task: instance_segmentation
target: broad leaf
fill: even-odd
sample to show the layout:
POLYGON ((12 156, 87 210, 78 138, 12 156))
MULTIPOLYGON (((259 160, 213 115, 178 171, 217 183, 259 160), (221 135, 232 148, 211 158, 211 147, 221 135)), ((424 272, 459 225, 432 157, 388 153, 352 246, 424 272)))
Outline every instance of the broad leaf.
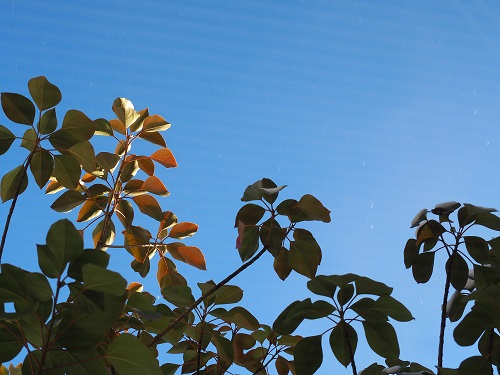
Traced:
MULTIPOLYGON (((144 182, 140 189, 151 193, 157 195, 165 197, 169 195, 170 194, 163 183, 158 177, 154 176, 149 176, 144 182)), ((140 168, 141 163, 139 159, 137 162, 140 168)))
POLYGON ((392 297, 388 295, 381 295, 376 301, 373 307, 373 310, 381 312, 400 322, 405 322, 410 321, 414 319, 410 312, 403 304, 392 297))
POLYGON ((54 158, 54 176, 61 185, 69 189, 75 189, 78 187, 81 173, 80 164, 73 156, 69 155, 56 155, 54 158))
POLYGON ((202 270, 206 270, 206 263, 205 258, 203 254, 197 247, 189 246, 184 246, 182 243, 179 247, 175 244, 168 244, 167 249, 174 259, 179 260, 195 267, 202 270))
POLYGON ((144 121, 143 128, 143 132, 159 131, 163 131, 169 129, 171 125, 171 124, 167 122, 164 118, 160 116, 155 114, 156 115, 151 115, 147 117, 144 121))
POLYGON ((85 171, 91 173, 96 169, 95 156, 94 148, 89 141, 82 141, 69 148, 68 151, 80 164, 85 171))
POLYGON ((116 154, 107 152, 100 152, 95 156, 95 160, 97 164, 105 170, 109 172, 113 171, 117 165, 120 159, 120 156, 116 154))
POLYGON ((22 341, 18 340, 23 336, 16 325, 8 322, 4 322, 0 327, 0 362, 7 362, 13 359, 17 356, 24 346, 22 341))
POLYGON ((489 249, 488 244, 483 238, 474 236, 464 236, 464 241, 468 252, 473 259, 477 262, 481 264, 488 264, 490 261, 489 249))
POLYGON ((96 265, 89 263, 82 266, 82 272, 85 289, 109 293, 117 296, 121 296, 125 293, 127 284, 126 280, 118 273, 96 265))
POLYGON ((152 131, 150 132, 142 132, 138 134, 138 137, 147 141, 154 144, 158 145, 162 147, 167 147, 166 144, 164 137, 158 132, 156 131, 152 131))
POLYGON ((16 138, 16 136, 7 128, 1 125, 0 126, 0 155, 6 153, 16 138))
POLYGON ((173 167, 177 167, 177 163, 173 154, 169 148, 165 147, 164 147, 154 152, 150 157, 151 159, 159 163, 165 167, 169 168, 173 167))
POLYGON ((252 203, 250 203, 243 206, 238 212, 235 219, 235 229, 238 225, 238 222, 241 221, 246 225, 256 225, 262 218, 266 211, 263 207, 252 203))
POLYGON ((41 189, 46 185, 52 174, 54 166, 54 161, 51 154, 47 150, 43 149, 39 149, 35 154, 34 152, 30 165, 30 169, 37 184, 41 189))
POLYGON ((21 194, 25 191, 28 185, 28 180, 25 169, 22 165, 15 168, 3 176, 0 186, 0 193, 3 203, 9 200, 14 198, 16 195, 21 194))
POLYGON ((196 301, 192 295, 191 289, 189 286, 179 285, 171 285, 162 288, 161 291, 163 297, 169 302, 176 306, 183 307, 189 307, 196 301))
POLYGON ((245 226, 242 241, 240 246, 238 249, 241 260, 245 262, 251 258, 255 253, 258 249, 259 241, 259 228, 256 226, 245 226))
POLYGON ((461 362, 460 366, 459 366, 457 375, 493 375, 492 366, 489 359, 486 357, 477 356, 473 356, 468 358, 461 362))
POLYGON ((353 358, 357 347, 358 337, 356 332, 350 325, 346 323, 341 322, 335 326, 331 333, 329 338, 331 350, 339 362, 346 368, 351 362, 351 354, 353 358))
POLYGON ((173 225, 169 232, 168 237, 178 239, 182 239, 193 236, 197 231, 198 229, 198 225, 194 223, 186 222, 180 222, 182 223, 177 223, 173 225))
POLYGON ((296 241, 290 241, 290 250, 288 255, 288 259, 289 263, 293 270, 309 278, 311 278, 315 276, 317 268, 320 262, 321 258, 321 253, 319 253, 316 247, 305 241, 300 240, 296 241))
POLYGON ((377 354, 385 358, 399 358, 400 351, 396 333, 392 325, 386 322, 378 323, 374 323, 363 321, 362 323, 367 341, 371 349, 377 354))
POLYGON ((44 76, 39 76, 29 80, 28 85, 29 91, 33 99, 40 111, 43 111, 47 109, 55 106, 61 101, 62 97, 61 93, 58 87, 49 82, 44 76))
POLYGON ((323 359, 323 355, 321 343, 322 335, 317 335, 319 336, 306 337, 297 343, 294 349, 294 353, 295 369, 298 375, 312 375, 318 370, 322 363, 323 359))
POLYGON ((12 121, 16 123, 28 125, 32 125, 34 123, 35 113, 35 107, 31 101, 27 98, 22 95, 14 93, 10 93, 3 92, 1 95, 1 101, 2 107, 6 116, 12 121))
POLYGON ((435 254, 434 252, 428 252, 424 253, 418 254, 415 258, 412 268, 413 277, 417 283, 426 283, 430 278, 432 274, 433 270, 435 254))
POLYGON ((453 259, 453 265, 451 271, 451 276, 450 280, 452 285, 456 290, 461 291, 467 283, 468 277, 468 273, 469 271, 467 263, 463 257, 457 252, 453 256, 453 258, 449 258, 446 264, 446 269, 449 269, 449 265, 451 264, 451 260, 453 259))

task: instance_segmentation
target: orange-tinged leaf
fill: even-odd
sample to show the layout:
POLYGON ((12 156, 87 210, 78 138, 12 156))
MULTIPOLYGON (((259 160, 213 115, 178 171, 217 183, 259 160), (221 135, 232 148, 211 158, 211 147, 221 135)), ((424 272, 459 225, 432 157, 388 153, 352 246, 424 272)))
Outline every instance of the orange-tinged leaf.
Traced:
POLYGON ((137 179, 133 179, 128 181, 125 185, 123 189, 123 192, 128 195, 131 196, 142 194, 144 194, 145 193, 139 191, 144 182, 145 181, 137 179))
POLYGON ((147 246, 139 246, 144 245, 140 239, 132 233, 128 231, 123 231, 124 236, 126 245, 128 246, 127 249, 133 256, 138 262, 143 263, 147 255, 149 247, 147 246))
POLYGON ((143 185, 141 186, 141 190, 142 190, 158 195, 166 197, 170 194, 162 182, 158 177, 154 176, 150 176, 145 180, 143 185))
POLYGON ((169 148, 165 147, 158 150, 151 155, 151 159, 155 161, 168 168, 175 167, 177 166, 177 163, 173 154, 169 148))
POLYGON ((90 173, 85 173, 82 178, 81 177, 82 182, 93 182, 96 178, 96 176, 90 173))
POLYGON ((149 157, 145 156, 138 156, 137 159, 138 164, 140 169, 146 173, 147 175, 152 176, 154 175, 155 167, 154 163, 149 157))
POLYGON ((78 214, 76 221, 81 222, 90 220, 96 217, 102 213, 108 199, 104 197, 99 197, 97 201, 92 201, 94 200, 89 199, 83 204, 78 214))
POLYGON ((206 262, 203 254, 199 248, 192 246, 183 246, 175 247, 177 246, 172 246, 167 248, 173 258, 186 263, 195 267, 202 270, 206 270, 206 262))
POLYGON ((180 222, 182 223, 175 224, 171 229, 168 237, 172 238, 181 239, 192 236, 196 233, 198 229, 198 225, 194 223, 188 222, 180 222))
POLYGON ((163 213, 159 204, 155 198, 150 195, 141 195, 133 197, 132 199, 136 204, 141 212, 159 221, 163 221, 163 213))
POLYGON ((50 181, 46 188, 45 194, 53 194, 65 189, 58 181, 50 181))
POLYGON ((167 122, 164 118, 158 115, 154 114, 147 117, 144 121, 143 127, 143 131, 147 132, 156 131, 162 131, 166 130, 170 128, 171 124, 167 122))
POLYGON ((164 257, 160 257, 158 264, 157 273, 157 279, 158 283, 160 283, 163 277, 167 275, 168 273, 168 266, 164 257))
POLYGON ((132 282, 127 286, 126 290, 127 289, 129 295, 134 292, 142 292, 143 288, 143 285, 137 282, 132 282))
POLYGON ((139 134, 138 133, 138 137, 143 139, 154 144, 164 147, 166 147, 166 143, 165 140, 161 134, 157 131, 152 131, 150 132, 143 132, 139 134))

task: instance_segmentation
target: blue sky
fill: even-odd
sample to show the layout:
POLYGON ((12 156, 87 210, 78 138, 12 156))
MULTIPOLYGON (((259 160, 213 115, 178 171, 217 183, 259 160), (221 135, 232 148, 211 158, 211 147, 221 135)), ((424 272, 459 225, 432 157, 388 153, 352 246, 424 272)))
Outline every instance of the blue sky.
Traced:
MULTIPOLYGON (((178 160, 179 169, 160 172, 172 195, 161 202, 163 208, 174 211, 181 220, 198 222, 200 232, 188 242, 203 249, 208 263, 207 273, 180 266, 191 282, 222 279, 241 263, 234 247, 236 234, 233 225, 244 187, 265 176, 287 186, 282 196, 296 198, 311 192, 332 211, 332 223, 311 226, 325 254, 319 274, 360 273, 394 286, 396 296, 410 308, 417 320, 398 327, 402 357, 433 367, 435 361, 442 272, 425 285, 417 285, 403 264, 402 251, 407 238, 414 234, 408 225, 417 211, 444 201, 454 200, 498 208, 499 110, 500 5, 483 1, 182 1, 36 1, 14 0, 0 3, 0 32, 2 36, 0 91, 27 93, 26 82, 41 74, 60 87, 64 98, 57 111, 80 109, 90 117, 114 118, 110 105, 117 96, 129 98, 137 108, 148 107, 172 123, 166 141, 178 160)), ((244 304, 263 322, 270 323, 291 301, 308 297, 303 276, 294 276, 282 283, 273 272, 271 257, 267 257, 234 281, 245 289, 244 304)), ((51 223, 62 217, 48 208, 54 197, 44 198, 33 186, 21 199, 7 244, 5 262, 18 262, 20 256, 35 261, 35 243, 42 243, 51 223)), ((1 158, 0 173, 5 173, 25 158, 16 146, 1 158)), ((380 359, 361 345, 357 364, 360 369, 380 359)), ((131 259, 115 250, 112 258, 115 269, 126 270, 131 259)), ((464 351, 449 349, 445 354, 445 365, 457 366, 464 351)), ((331 360, 317 373, 343 373, 338 364, 331 360)), ((14 128, 17 135, 26 130, 20 125, 13 125, 1 114, 0 123, 14 128)), ((324 330, 318 325, 303 334, 318 334, 324 330)), ((1 206, 0 213, 5 218, 9 206, 1 206)), ((137 280, 136 274, 129 273, 129 281, 137 280)))

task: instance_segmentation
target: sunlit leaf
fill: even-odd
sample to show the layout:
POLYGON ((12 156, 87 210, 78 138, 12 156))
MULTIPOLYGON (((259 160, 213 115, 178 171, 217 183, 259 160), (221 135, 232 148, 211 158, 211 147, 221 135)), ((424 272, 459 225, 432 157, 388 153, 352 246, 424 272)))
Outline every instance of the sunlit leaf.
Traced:
POLYGON ((294 356, 295 368, 298 375, 312 375, 318 370, 322 363, 323 359, 323 355, 321 343, 322 335, 317 335, 319 336, 306 337, 297 343, 294 349, 294 356))
POLYGON ((109 123, 113 130, 123 135, 127 134, 126 133, 126 128, 124 124, 119 120, 117 119, 112 119, 114 120, 110 120, 109 123))
POLYGON ((80 164, 73 156, 69 155, 55 155, 54 158, 54 176, 61 185, 69 189, 75 189, 78 187, 81 173, 80 164))
POLYGON ((154 175, 155 167, 154 163, 149 157, 143 156, 138 156, 137 159, 138 164, 139 168, 147 174, 147 175, 152 176, 154 175))
POLYGON ((165 147, 162 148, 154 152, 150 157, 153 160, 168 168, 175 167, 177 167, 177 163, 173 154, 169 148, 165 147))
POLYGON ((6 153, 16 138, 16 136, 7 128, 1 125, 0 126, 0 155, 6 153))
POLYGON ((163 131, 169 129, 171 125, 171 124, 167 122, 164 118, 160 116, 155 114, 156 115, 151 115, 147 117, 144 121, 143 128, 143 132, 159 131, 163 131))
POLYGON ((107 203, 107 197, 99 197, 95 200, 89 199, 85 202, 82 206, 79 211, 76 221, 81 222, 87 221, 99 216, 105 208, 107 203))
POLYGON ((29 99, 22 95, 14 93, 1 92, 1 101, 2 107, 6 116, 12 121, 16 123, 28 125, 32 125, 34 121, 35 115, 35 107, 29 99))
MULTIPOLYGON (((165 197, 169 195, 170 194, 161 180, 157 177, 153 175, 154 176, 149 176, 144 182, 140 189, 151 193, 157 195, 165 197)), ((140 161, 138 161, 139 166, 140 165, 140 161)))
POLYGON ((163 297, 169 302, 176 306, 187 307, 193 304, 196 301, 192 295, 190 286, 184 285, 171 285, 162 288, 161 291, 163 297))
POLYGON ((29 91, 33 99, 40 111, 43 111, 47 109, 55 106, 61 101, 62 97, 61 93, 58 87, 49 82, 44 76, 39 76, 29 80, 28 85, 29 91))
POLYGON ((421 210, 420 210, 411 222, 411 228, 416 227, 423 221, 426 221, 427 219, 427 214, 428 210, 427 209, 423 209, 421 210))
POLYGON ((59 198, 57 198, 51 206, 52 209, 58 212, 68 212, 82 204, 87 199, 84 195, 74 190, 68 190, 62 194, 59 198))
POLYGON ((65 115, 62 125, 62 129, 67 131, 71 131, 80 141, 89 140, 93 135, 95 131, 95 125, 93 121, 86 116, 83 112, 76 110, 69 110, 65 115))
POLYGON ((53 171, 54 165, 54 161, 51 154, 47 150, 43 149, 39 149, 35 154, 34 152, 30 165, 30 169, 37 184, 41 188, 43 188, 49 180, 53 171))
POLYGON ((124 227, 127 228, 132 225, 132 224, 134 217, 134 211, 132 206, 130 202, 127 200, 122 199, 118 203, 116 207, 115 213, 118 218, 124 227))
POLYGON ((109 136, 113 136, 113 129, 111 125, 106 119, 102 118, 97 118, 99 119, 94 120, 95 130, 95 134, 98 135, 109 136))
POLYGON ((198 229, 198 225, 194 223, 186 222, 180 222, 182 223, 177 223, 173 225, 169 233, 168 237, 178 239, 183 239, 189 237, 190 237, 196 233, 198 229))
POLYGON ((60 183, 54 180, 52 181, 50 181, 46 187, 45 193, 48 194, 54 194, 60 191, 65 189, 60 183))
POLYGON ((105 354, 105 358, 108 363, 112 365, 116 372, 122 375, 135 375, 139 374, 144 375, 163 375, 156 359, 152 352, 137 338, 130 334, 125 333, 118 336, 113 340, 106 350, 105 354))
POLYGON ((137 160, 133 160, 129 159, 131 161, 128 161, 123 164, 123 168, 121 169, 120 180, 123 182, 129 181, 131 179, 136 175, 139 170, 139 168, 137 160))
POLYGON ((206 270, 206 264, 205 259, 203 254, 197 247, 189 246, 185 246, 179 243, 167 244, 167 249, 174 259, 176 259, 202 270, 206 270))
POLYGON ((139 133, 138 137, 147 141, 154 144, 158 145, 162 147, 167 147, 166 144, 164 137, 158 132, 156 131, 152 131, 150 132, 143 132, 139 133))
MULTIPOLYGON (((106 235, 104 239, 104 245, 108 245, 112 244, 115 238, 116 232, 115 227, 113 221, 109 220, 106 230, 106 235)), ((97 224, 92 233, 93 243, 94 241, 94 246, 97 247, 102 235, 102 231, 104 223, 104 219, 97 224)))
POLYGON ((144 262, 145 258, 146 258, 149 251, 149 246, 139 246, 142 245, 148 245, 151 238, 152 238, 150 233, 142 227, 134 226, 130 226, 123 232, 125 239, 125 244, 127 245, 127 249, 134 257, 138 262, 144 262))
POLYGON ((3 176, 1 181, 0 188, 0 192, 3 203, 9 200, 14 198, 18 194, 22 194, 26 189, 28 184, 28 180, 25 169, 22 165, 15 168, 3 176))
POLYGON ((163 220, 163 213, 161 208, 158 202, 155 198, 150 195, 140 195, 132 198, 134 202, 138 207, 141 212, 159 221, 163 220))

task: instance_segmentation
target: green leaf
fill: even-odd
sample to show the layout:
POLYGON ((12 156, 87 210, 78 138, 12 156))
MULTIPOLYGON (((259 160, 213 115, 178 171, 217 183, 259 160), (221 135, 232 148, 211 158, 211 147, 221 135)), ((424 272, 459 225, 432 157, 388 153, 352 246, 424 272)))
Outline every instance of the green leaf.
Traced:
POLYGON ((108 269, 89 263, 82 266, 82 273, 85 289, 98 291, 113 294, 111 295, 121 296, 125 293, 127 284, 126 280, 118 273, 108 270, 108 269))
POLYGON ((457 375, 493 375, 492 366, 488 358, 479 356, 474 356, 468 358, 461 362, 460 366, 459 366, 457 375))
POLYGON ((318 275, 307 282, 307 288, 312 292, 316 294, 328 297, 333 298, 333 297, 337 288, 337 284, 333 281, 333 277, 329 276, 322 275, 318 275))
POLYGON ((378 323, 387 322, 388 318, 387 314, 382 311, 373 309, 376 305, 376 301, 371 298, 366 297, 360 299, 355 302, 350 306, 351 310, 352 310, 362 318, 367 321, 374 323, 378 323))
POLYGON ((144 375, 162 375, 162 372, 154 355, 139 339, 130 334, 121 334, 111 342, 106 351, 105 356, 106 361, 121 375, 135 375, 139 374, 144 375))
POLYGON ((321 253, 319 253, 316 247, 308 242, 301 240, 296 241, 290 241, 290 251, 288 255, 288 259, 289 263, 293 270, 309 278, 311 278, 315 276, 317 268, 320 262, 321 258, 321 253))
POLYGON ((167 286, 161 289, 161 293, 166 300, 176 306, 185 307, 189 307, 196 301, 192 295, 191 288, 187 286, 181 285, 170 285, 172 286, 167 286))
POLYGON ((416 240, 414 239, 408 239, 404 249, 404 262, 405 266, 407 269, 411 267, 417 256, 419 252, 419 250, 417 246, 416 245, 416 240))
MULTIPOLYGON (((111 245, 114 241, 116 235, 116 231, 115 226, 112 220, 109 220, 108 227, 107 225, 106 235, 104 239, 104 245, 111 245)), ((102 231, 105 219, 104 219, 98 223, 92 232, 92 236, 95 248, 98 245, 102 235, 102 231)))
POLYGON ((33 99, 40 111, 43 111, 47 109, 55 106, 61 101, 62 97, 61 93, 58 87, 49 82, 44 76, 39 76, 29 80, 28 85, 29 91, 33 99))
POLYGON ((358 337, 356 332, 349 324, 341 322, 335 326, 331 333, 329 338, 331 350, 339 362, 346 368, 351 362, 351 358, 350 349, 352 352, 352 356, 354 356, 357 347, 358 337))
POLYGON ((68 151, 79 163, 86 172, 91 173, 96 169, 95 156, 94 148, 89 141, 82 141, 70 147, 68 151))
POLYGON ((3 203, 9 200, 14 198, 18 194, 22 194, 26 189, 28 185, 28 180, 27 176, 25 172, 24 166, 21 165, 15 168, 3 176, 0 185, 0 193, 3 203))
POLYGON ((54 176, 60 184, 68 189, 75 189, 79 186, 79 182, 81 173, 80 164, 73 156, 69 155, 56 155, 54 158, 54 176))
POLYGON ((433 270, 435 254, 434 252, 427 252, 416 255, 412 268, 413 277, 417 283, 426 283, 430 278, 432 274, 433 270))
POLYGON ((99 119, 94 120, 95 132, 96 135, 109 136, 113 136, 113 129, 111 125, 106 119, 102 118, 97 118, 99 119))
POLYGON ((371 349, 377 354, 385 358, 399 358, 400 351, 396 333, 392 325, 386 322, 380 323, 373 323, 366 321, 362 322, 364 328, 367 341, 371 349))
POLYGON ((174 375, 180 366, 181 365, 169 363, 166 363, 161 366, 161 370, 163 375, 174 375))
POLYGON ((273 218, 270 218, 261 225, 261 228, 259 234, 260 240, 263 246, 267 247, 268 251, 275 257, 279 254, 284 240, 285 234, 279 223, 273 218))
MULTIPOLYGON (((451 271, 451 276, 450 280, 452 285, 456 290, 461 291, 467 283, 468 277, 468 273, 469 271, 467 263, 463 257, 457 252, 453 256, 453 265, 451 271)), ((446 269, 449 269, 449 265, 452 258, 450 257, 446 263, 446 269)))
POLYGON ((233 304, 239 302, 243 297, 243 291, 240 287, 231 285, 224 285, 215 292, 215 305, 228 304, 233 304))
POLYGON ((241 260, 245 262, 251 258, 255 254, 258 249, 259 243, 259 227, 255 226, 245 226, 243 234, 243 238, 240 246, 238 249, 241 260))
POLYGON ((475 224, 477 224, 493 230, 500 231, 500 218, 497 216, 489 212, 484 212, 486 213, 481 213, 476 216, 475 224))
POLYGON ((47 150, 43 149, 39 149, 33 156, 30 165, 30 169, 37 184, 41 189, 46 185, 52 174, 54 166, 54 161, 51 154, 47 150))
POLYGON ((0 155, 6 153, 16 138, 14 134, 7 128, 1 125, 0 126, 0 155))
POLYGON ((318 370, 322 363, 323 359, 323 355, 321 343, 322 335, 317 335, 319 336, 306 337, 297 343, 294 349, 294 354, 295 368, 297 375, 312 375, 318 370))
POLYGON ((214 335, 211 337, 211 341, 217 349, 217 353, 224 361, 226 366, 231 365, 233 361, 234 355, 233 343, 228 339, 220 335, 214 335))
POLYGON ((214 316, 218 317, 225 321, 229 323, 233 323, 242 328, 249 330, 257 330, 260 325, 258 321, 249 311, 242 307, 238 306, 233 308, 228 311, 222 308, 212 310, 210 314, 214 316))
POLYGON ((83 267, 88 264, 90 264, 104 268, 108 266, 110 255, 102 250, 88 249, 80 254, 77 258, 70 262, 67 273, 69 277, 79 281, 83 281, 83 267))
POLYGON ((4 322, 0 327, 0 362, 7 362, 13 359, 17 356, 24 346, 22 341, 18 338, 22 338, 22 334, 16 326, 12 323, 4 322))
POLYGON ((270 203, 274 203, 278 195, 278 192, 271 194, 267 193, 264 189, 272 189, 278 187, 272 180, 265 178, 261 180, 257 181, 253 184, 248 186, 245 190, 242 198, 240 199, 243 201, 247 201, 260 200, 264 199, 270 203))
POLYGON ((27 130, 24 132, 21 143, 21 147, 25 148, 30 152, 34 151, 37 146, 38 136, 35 130, 31 128, 27 130))
POLYGON ((400 322, 405 322, 413 320, 414 318, 411 313, 403 304, 392 297, 388 295, 381 295, 376 301, 373 307, 373 310, 381 312, 400 322))
POLYGON ((473 259, 477 262, 484 265, 490 263, 489 249, 488 243, 483 238, 474 236, 464 236, 463 238, 468 252, 473 259))
POLYGON ((109 172, 113 171, 116 167, 118 163, 120 160, 120 156, 116 154, 107 152, 100 152, 96 155, 95 160, 100 167, 109 172))
POLYGON ((393 288, 389 287, 385 284, 371 279, 367 277, 355 275, 356 274, 348 274, 344 276, 349 276, 355 282, 356 288, 356 292, 358 295, 363 294, 369 294, 381 296, 384 295, 388 295, 392 293, 393 288))
POLYGON ((278 254, 275 258, 273 264, 274 270, 281 280, 285 280, 288 277, 292 270, 292 268, 289 263, 288 256, 289 251, 285 248, 281 247, 278 254))
POLYGON ((348 284, 339 288, 337 295, 337 299, 340 305, 342 306, 346 304, 350 301, 354 294, 354 287, 352 284, 348 284))
POLYGON ((255 204, 250 203, 243 206, 238 212, 236 216, 235 223, 235 228, 239 227, 238 226, 238 222, 241 221, 246 225, 255 225, 261 220, 264 215, 266 211, 263 207, 255 204))
POLYGON ((50 207, 57 212, 68 212, 82 204, 87 199, 85 195, 80 193, 75 190, 68 190, 62 194, 59 198, 58 197, 50 207))
POLYGON ((316 198, 309 194, 305 194, 298 202, 294 200, 287 200, 278 205, 277 210, 279 214, 288 216, 291 222, 312 221, 321 221, 327 223, 331 221, 330 215, 330 211, 324 207, 322 203, 316 198))
POLYGON ((459 323, 455 328, 453 332, 453 336, 457 344, 463 346, 469 346, 474 344, 485 331, 493 326, 494 317, 492 315, 496 314, 494 306, 482 306, 476 304, 471 310, 459 323))
POLYGON ((35 300, 43 302, 51 300, 53 293, 50 285, 46 277, 42 274, 33 272, 26 274, 26 280, 27 290, 30 296, 32 296, 35 300))
POLYGON ((34 120, 35 116, 35 107, 29 99, 22 95, 14 93, 10 93, 2 92, 1 95, 1 101, 2 107, 6 116, 12 121, 16 123, 28 125, 33 125, 34 120))
MULTIPOLYGON (((101 374, 104 375, 109 373, 109 371, 104 360, 103 360, 101 355, 96 349, 92 348, 90 349, 87 348, 78 350, 55 351, 49 352, 54 362, 63 369, 65 375, 97 375, 101 374)), ((53 371, 46 371, 52 375, 53 371)))
POLYGON ((55 131, 57 126, 57 119, 55 107, 43 113, 37 126, 38 132, 43 135, 45 134, 49 134, 55 131))

